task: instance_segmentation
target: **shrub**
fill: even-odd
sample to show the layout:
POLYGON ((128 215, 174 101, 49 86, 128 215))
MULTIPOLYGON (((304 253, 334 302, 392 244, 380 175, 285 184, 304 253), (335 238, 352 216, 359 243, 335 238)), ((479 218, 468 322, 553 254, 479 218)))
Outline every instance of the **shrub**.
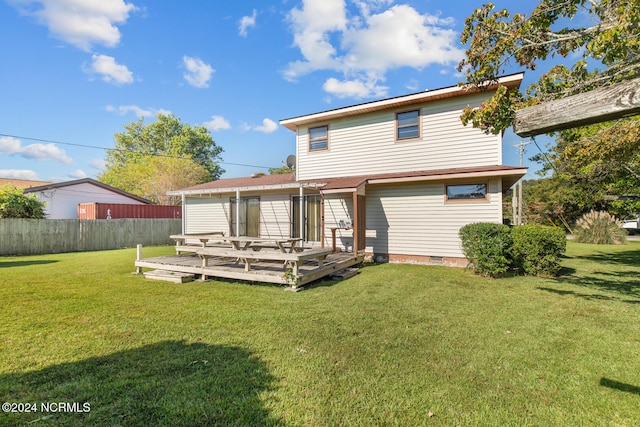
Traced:
POLYGON ((21 218, 40 219, 45 218, 45 204, 37 199, 35 195, 24 195, 24 191, 12 186, 5 186, 0 191, 0 218, 21 218))
POLYGON ((566 251, 566 237, 564 231, 560 229, 546 226, 528 225, 514 227, 511 231, 513 242, 512 254, 514 267, 527 275, 543 276, 552 276, 557 274, 560 269, 560 261, 561 255, 566 251))
POLYGON ((622 222, 608 213, 603 211, 596 211, 592 210, 576 222, 576 226, 574 231, 575 241, 581 243, 604 244, 624 244, 627 232, 622 226, 622 222))
POLYGON ((463 251, 470 265, 476 273, 486 276, 496 277, 501 275, 508 271, 511 263, 511 256, 510 252, 512 241, 509 227, 503 224, 487 223, 473 223, 465 226, 460 229, 459 234, 462 244, 463 251))

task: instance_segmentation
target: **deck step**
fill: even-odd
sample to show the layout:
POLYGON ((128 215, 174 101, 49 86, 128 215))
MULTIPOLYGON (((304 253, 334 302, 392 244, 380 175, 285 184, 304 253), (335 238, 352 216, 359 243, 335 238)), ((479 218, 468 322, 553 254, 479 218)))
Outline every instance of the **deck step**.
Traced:
POLYGON ((347 279, 354 276, 358 273, 359 269, 357 268, 347 268, 338 271, 330 275, 333 280, 342 280, 347 279))
POLYGON ((149 279, 160 280, 167 281, 175 283, 184 283, 189 282, 194 280, 195 275, 188 273, 171 271, 163 270, 151 270, 153 271, 144 272, 145 277, 149 279))

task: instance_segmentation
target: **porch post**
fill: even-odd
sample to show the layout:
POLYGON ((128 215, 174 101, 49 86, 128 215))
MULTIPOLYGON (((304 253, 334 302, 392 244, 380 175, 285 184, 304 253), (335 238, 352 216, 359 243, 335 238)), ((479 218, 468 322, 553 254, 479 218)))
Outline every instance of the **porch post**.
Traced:
POLYGON ((185 193, 181 193, 182 213, 182 220, 181 222, 182 234, 186 234, 186 197, 185 193))
POLYGON ((353 236, 353 250, 354 256, 358 255, 359 240, 358 235, 359 226, 360 226, 358 219, 359 216, 358 211, 358 198, 357 191, 353 191, 353 207, 354 217, 352 222, 353 236))
POLYGON ((239 233, 240 213, 240 191, 238 188, 236 191, 236 210, 235 214, 236 218, 236 223, 235 236, 239 238, 239 233))
MULTIPOLYGON (((304 190, 302 184, 301 184, 299 188, 300 212, 299 211, 300 215, 299 214, 300 220, 299 230, 300 232, 300 239, 304 239, 305 218, 304 213, 304 190)), ((301 246, 305 245, 303 244, 304 240, 301 240, 301 242, 300 246, 301 246)))

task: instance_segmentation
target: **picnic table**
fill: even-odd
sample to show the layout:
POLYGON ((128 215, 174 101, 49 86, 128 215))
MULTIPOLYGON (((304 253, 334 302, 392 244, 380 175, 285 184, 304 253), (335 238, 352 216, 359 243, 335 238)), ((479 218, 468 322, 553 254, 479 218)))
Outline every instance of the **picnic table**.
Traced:
POLYGON ((199 240, 201 244, 201 247, 205 247, 209 241, 219 241, 224 240, 224 232, 220 231, 211 231, 213 232, 199 233, 190 233, 182 234, 170 235, 170 238, 176 241, 176 251, 177 255, 181 250, 192 250, 186 244, 187 240, 199 240))
POLYGON ((297 244, 303 239, 295 238, 262 238, 242 236, 238 237, 224 237, 225 241, 231 243, 231 248, 202 247, 195 250, 196 254, 202 258, 202 267, 208 267, 208 259, 214 257, 235 258, 237 262, 244 262, 245 271, 250 271, 253 262, 262 260, 281 261, 286 265, 291 265, 293 274, 297 277, 300 264, 306 260, 315 259, 318 263, 318 267, 322 266, 327 255, 331 253, 331 249, 313 248, 306 248, 297 244), (261 250, 270 248, 274 250, 261 250))
POLYGON ((284 253, 292 253, 297 250, 302 250, 302 247, 297 244, 303 240, 299 238, 264 238, 244 236, 237 237, 228 237, 224 240, 231 243, 232 247, 237 250, 245 251, 250 249, 254 251, 259 251, 262 249, 277 249, 284 253))

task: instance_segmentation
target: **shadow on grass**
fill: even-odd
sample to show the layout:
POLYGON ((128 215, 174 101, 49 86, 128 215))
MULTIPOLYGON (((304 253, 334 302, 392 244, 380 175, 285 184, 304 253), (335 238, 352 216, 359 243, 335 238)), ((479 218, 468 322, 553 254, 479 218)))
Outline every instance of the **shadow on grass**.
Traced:
POLYGON ((40 260, 18 261, 4 261, 0 260, 0 268, 20 267, 29 266, 42 265, 55 263, 59 262, 56 260, 40 260))
POLYGON ((616 301, 624 302, 632 304, 640 304, 640 299, 636 300, 628 299, 624 299, 617 297, 598 294, 581 293, 573 291, 555 289, 551 288, 543 287, 538 287, 537 289, 557 294, 557 295, 578 297, 589 300, 616 301))
POLYGON ((606 387, 614 389, 621 391, 635 394, 640 395, 640 387, 624 383, 609 379, 603 377, 600 381, 600 385, 606 387))
POLYGON ((582 259, 593 261, 604 264, 616 264, 637 267, 640 263, 640 250, 629 250, 613 253, 596 253, 588 255, 576 256, 573 258, 582 259))
POLYGON ((0 416, 0 425, 22 425, 39 419, 38 425, 116 425, 139 426, 161 425, 172 426, 217 425, 279 425, 278 420, 271 418, 260 399, 260 395, 273 387, 273 379, 263 361, 240 347, 210 345, 198 343, 188 344, 182 341, 167 341, 143 347, 80 361, 52 366, 34 372, 0 375, 0 397, 2 402, 29 402, 38 404, 38 413, 5 413, 0 416), (40 412, 40 404, 48 402, 77 402, 79 407, 86 403, 90 405, 89 412, 40 412))

